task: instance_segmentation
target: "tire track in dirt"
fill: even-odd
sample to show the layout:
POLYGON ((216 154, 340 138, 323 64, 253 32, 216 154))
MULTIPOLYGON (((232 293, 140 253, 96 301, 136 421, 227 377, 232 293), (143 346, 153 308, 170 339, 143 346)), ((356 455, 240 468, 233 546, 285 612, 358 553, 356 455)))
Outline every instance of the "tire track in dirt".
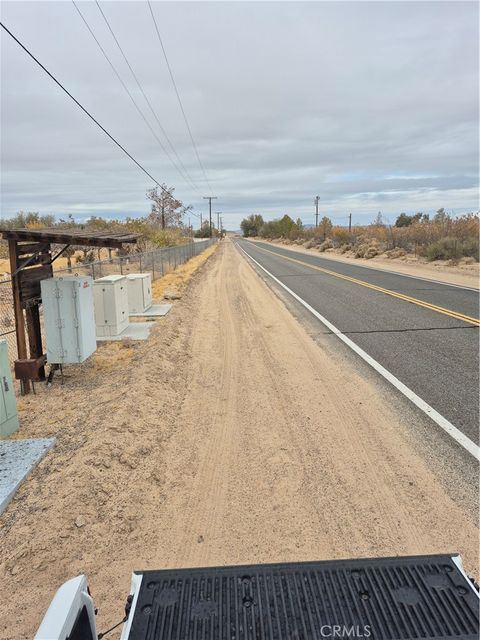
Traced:
POLYGON ((157 323, 148 342, 136 344, 131 361, 97 374, 91 364, 79 366, 67 382, 35 396, 36 413, 23 428, 28 437, 58 435, 58 445, 23 486, 3 517, 0 577, 6 597, 0 623, 0 639, 31 638, 57 586, 70 577, 86 571, 100 612, 99 629, 106 629, 119 619, 133 569, 321 559, 345 557, 460 551, 470 572, 478 576, 477 553, 478 529, 468 511, 455 503, 403 433, 402 418, 387 405, 387 399, 348 362, 336 360, 334 350, 323 351, 228 241, 224 241, 168 316, 157 323), (79 513, 86 523, 80 529, 73 523, 79 513))
MULTIPOLYGON (((377 544, 374 539, 381 539, 384 547, 395 541, 397 546, 390 553, 413 553, 425 543, 424 531, 429 531, 432 519, 430 514, 436 511, 436 502, 426 503, 425 497, 429 491, 422 492, 422 482, 415 481, 415 465, 404 456, 405 443, 391 441, 391 433, 386 437, 382 434, 383 426, 382 422, 358 430, 358 394, 355 402, 348 399, 348 395, 341 397, 338 388, 326 376, 323 380, 324 392, 324 401, 334 398, 333 407, 329 407, 334 414, 333 422, 336 426, 330 461, 323 467, 324 485, 335 488, 335 492, 346 513, 370 515, 369 521, 376 530, 374 535, 365 527, 352 526, 351 520, 342 537, 356 543, 359 553, 363 553, 370 537, 372 545, 371 551, 375 552, 377 544), (415 523, 420 519, 424 528, 423 532, 415 523), (347 485, 344 479, 350 479, 347 485)), ((298 445, 308 451, 318 445, 318 440, 308 427, 302 433, 303 443, 297 439, 295 429, 291 432, 298 445)), ((304 348, 303 362, 309 361, 312 369, 312 378, 322 364, 318 349, 304 348)), ((264 359, 272 359, 271 346, 264 338, 265 334, 260 335, 265 348, 264 359)), ((378 404, 378 399, 370 388, 369 398, 363 398, 363 404, 368 405, 369 400, 378 404)), ((286 403, 285 394, 278 393, 279 400, 286 403)), ((253 321, 255 314, 250 303, 250 315, 253 321)), ((322 437, 327 438, 332 434, 327 430, 322 437)), ((274 367, 272 361, 268 368, 271 372, 274 367)), ((365 518, 358 517, 358 522, 365 522, 365 518)), ((366 384, 364 391, 369 391, 366 384)))
MULTIPOLYGON (((313 458, 310 452, 318 450, 318 439, 308 423, 300 432, 292 421, 292 409, 301 412, 301 408, 296 408, 290 389, 286 390, 278 384, 274 373, 281 365, 276 358, 265 332, 259 331, 257 337, 258 360, 262 360, 270 376, 270 385, 282 415, 282 428, 285 442, 290 452, 299 452, 299 458, 304 477, 311 477, 319 458, 313 458)), ((339 407, 341 426, 335 433, 335 444, 342 447, 344 456, 339 460, 347 459, 349 469, 335 467, 334 463, 323 467, 323 484, 335 488, 339 502, 343 504, 346 511, 355 512, 355 506, 352 502, 352 486, 343 486, 342 478, 361 474, 364 466, 377 477, 368 449, 358 436, 353 418, 356 409, 345 398, 343 407, 339 407)), ((384 507, 393 497, 383 488, 383 483, 376 482, 377 491, 362 495, 362 501, 371 513, 376 513, 385 535, 392 529, 397 528, 399 521, 404 522, 404 530, 409 546, 419 542, 415 530, 410 526, 409 515, 401 509, 393 516, 392 512, 384 507)), ((360 547, 365 544, 365 532, 355 526, 352 531, 350 520, 340 518, 334 527, 339 540, 348 539, 360 547)), ((258 315, 253 308, 251 296, 245 295, 240 298, 244 319, 252 331, 258 325, 258 315)), ((302 350, 301 361, 304 368, 308 367, 313 378, 319 365, 317 350, 305 349, 305 345, 298 341, 298 345, 302 350)), ((319 514, 319 506, 314 499, 314 494, 306 493, 312 507, 319 514)), ((323 392, 327 398, 337 396, 337 389, 328 388, 323 392)), ((239 274, 239 281, 244 282, 246 278, 239 274)))
MULTIPOLYGON (((200 466, 192 497, 195 502, 200 495, 203 499, 191 511, 191 516, 185 527, 186 536, 191 539, 196 531, 201 536, 198 549, 187 544, 179 559, 180 563, 186 566, 193 564, 206 564, 209 560, 209 545, 204 545, 203 541, 212 539, 220 529, 225 506, 226 489, 225 476, 228 472, 233 451, 235 435, 235 396, 234 389, 238 364, 238 346, 235 342, 234 324, 223 263, 224 256, 216 267, 218 271, 215 295, 219 303, 217 322, 218 336, 215 341, 218 353, 219 380, 214 389, 213 406, 207 406, 207 417, 211 415, 211 425, 202 462, 200 466)), ((198 410, 193 396, 192 413, 198 410)))
POLYGON ((474 549, 477 531, 460 508, 456 506, 402 435, 401 418, 391 412, 372 384, 362 379, 355 370, 340 367, 313 341, 228 241, 215 259, 215 266, 201 289, 198 317, 200 336, 192 336, 192 384, 175 431, 182 444, 171 453, 176 476, 184 473, 185 449, 195 449, 196 462, 183 489, 189 499, 172 494, 167 519, 175 518, 176 539, 169 538, 158 552, 164 563, 176 566, 341 557, 427 553, 458 549, 475 566, 474 549))

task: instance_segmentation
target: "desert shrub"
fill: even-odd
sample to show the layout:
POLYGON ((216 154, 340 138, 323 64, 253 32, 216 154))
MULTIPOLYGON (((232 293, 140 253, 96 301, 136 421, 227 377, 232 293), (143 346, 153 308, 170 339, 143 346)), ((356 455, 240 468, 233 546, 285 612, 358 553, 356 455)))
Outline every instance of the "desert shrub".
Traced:
POLYGON ((87 264, 91 263, 95 261, 95 253, 93 249, 85 248, 85 247, 80 250, 82 251, 81 255, 77 255, 75 259, 78 264, 87 264))
POLYGON ((462 255, 465 257, 469 257, 474 258, 477 263, 479 260, 479 242, 478 238, 468 238, 462 241, 462 255))
POLYGON ((331 239, 329 238, 328 238, 318 246, 318 250, 319 252, 323 252, 327 250, 328 249, 333 248, 333 243, 331 239))
POLYGON ((366 250, 367 250, 368 246, 368 245, 364 243, 362 244, 358 244, 354 249, 354 257, 357 258, 363 258, 366 250))
POLYGON ((402 248, 396 248, 385 251, 385 255, 390 259, 394 259, 405 256, 406 254, 406 250, 402 248))
POLYGON ((429 261, 432 261, 442 259, 444 260, 452 258, 456 252, 455 244, 455 240, 450 238, 444 238, 439 240, 428 245, 426 249, 426 256, 429 261))
POLYGON ((346 244, 350 244, 354 238, 353 233, 346 228, 342 227, 334 227, 331 236, 334 242, 335 246, 342 246, 346 244))
POLYGON ((339 249, 339 251, 342 255, 343 254, 352 249, 352 245, 348 243, 349 244, 342 244, 339 249))
POLYGON ((380 252, 377 246, 373 245, 370 245, 366 250, 363 257, 366 259, 370 259, 378 255, 379 255, 380 252))
POLYGON ((479 257, 479 243, 478 239, 472 238, 468 238, 464 240, 460 240, 456 238, 448 237, 442 238, 432 243, 426 248, 426 256, 429 261, 440 260, 457 260, 462 257, 473 257, 478 263, 479 257))
POLYGON ((370 259, 378 255, 383 251, 379 242, 376 238, 367 238, 364 236, 358 239, 358 244, 355 245, 354 250, 355 251, 354 256, 356 258, 363 258, 370 259))

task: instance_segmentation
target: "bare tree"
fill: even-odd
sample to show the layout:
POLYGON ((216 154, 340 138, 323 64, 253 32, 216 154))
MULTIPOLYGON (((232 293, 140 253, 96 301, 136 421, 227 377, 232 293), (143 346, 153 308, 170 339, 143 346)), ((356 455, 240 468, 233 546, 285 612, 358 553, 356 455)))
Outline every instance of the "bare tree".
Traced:
POLYGON ((182 218, 185 212, 188 208, 184 207, 181 201, 176 199, 173 194, 175 189, 173 187, 167 188, 166 184, 161 184, 162 188, 156 187, 147 191, 146 197, 152 201, 151 212, 146 220, 153 226, 162 229, 169 227, 178 227, 182 226, 182 218))

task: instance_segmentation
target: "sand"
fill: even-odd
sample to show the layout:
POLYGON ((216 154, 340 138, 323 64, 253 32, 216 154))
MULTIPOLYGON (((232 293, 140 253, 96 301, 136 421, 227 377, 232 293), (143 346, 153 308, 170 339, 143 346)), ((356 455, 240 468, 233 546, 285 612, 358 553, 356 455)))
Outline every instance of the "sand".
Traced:
POLYGON ((0 639, 31 639, 57 587, 68 578, 86 572, 98 611, 99 632, 120 620, 133 569, 460 551, 469 570, 478 573, 476 554, 477 529, 470 514, 451 499, 404 432, 402 422, 375 387, 351 366, 321 349, 258 276, 227 239, 195 274, 170 313, 155 324, 150 341, 116 346, 120 360, 94 361, 68 368, 65 383, 23 399, 21 437, 57 437, 59 443, 32 474, 0 519, 2 608, 0 639))

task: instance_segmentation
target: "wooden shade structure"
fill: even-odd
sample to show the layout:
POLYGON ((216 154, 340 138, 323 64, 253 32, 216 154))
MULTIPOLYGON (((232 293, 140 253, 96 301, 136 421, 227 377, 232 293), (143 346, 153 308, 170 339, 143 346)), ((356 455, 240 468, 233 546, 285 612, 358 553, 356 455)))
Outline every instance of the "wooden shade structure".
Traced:
MULTIPOLYGON (((136 243, 141 234, 135 234, 119 231, 92 231, 76 228, 72 229, 50 228, 32 229, 23 228, 19 229, 0 229, 3 239, 8 240, 9 250, 16 332, 18 360, 28 359, 25 331, 26 326, 28 337, 30 359, 39 360, 43 355, 39 309, 41 301, 40 281, 53 276, 52 263, 70 246, 90 246, 100 248, 121 248, 124 243, 136 243), (65 245, 56 255, 52 255, 51 244, 65 245)), ((29 393, 30 382, 26 379, 22 381, 22 393, 29 393)), ((45 377, 43 365, 38 373, 41 380, 45 377)))

